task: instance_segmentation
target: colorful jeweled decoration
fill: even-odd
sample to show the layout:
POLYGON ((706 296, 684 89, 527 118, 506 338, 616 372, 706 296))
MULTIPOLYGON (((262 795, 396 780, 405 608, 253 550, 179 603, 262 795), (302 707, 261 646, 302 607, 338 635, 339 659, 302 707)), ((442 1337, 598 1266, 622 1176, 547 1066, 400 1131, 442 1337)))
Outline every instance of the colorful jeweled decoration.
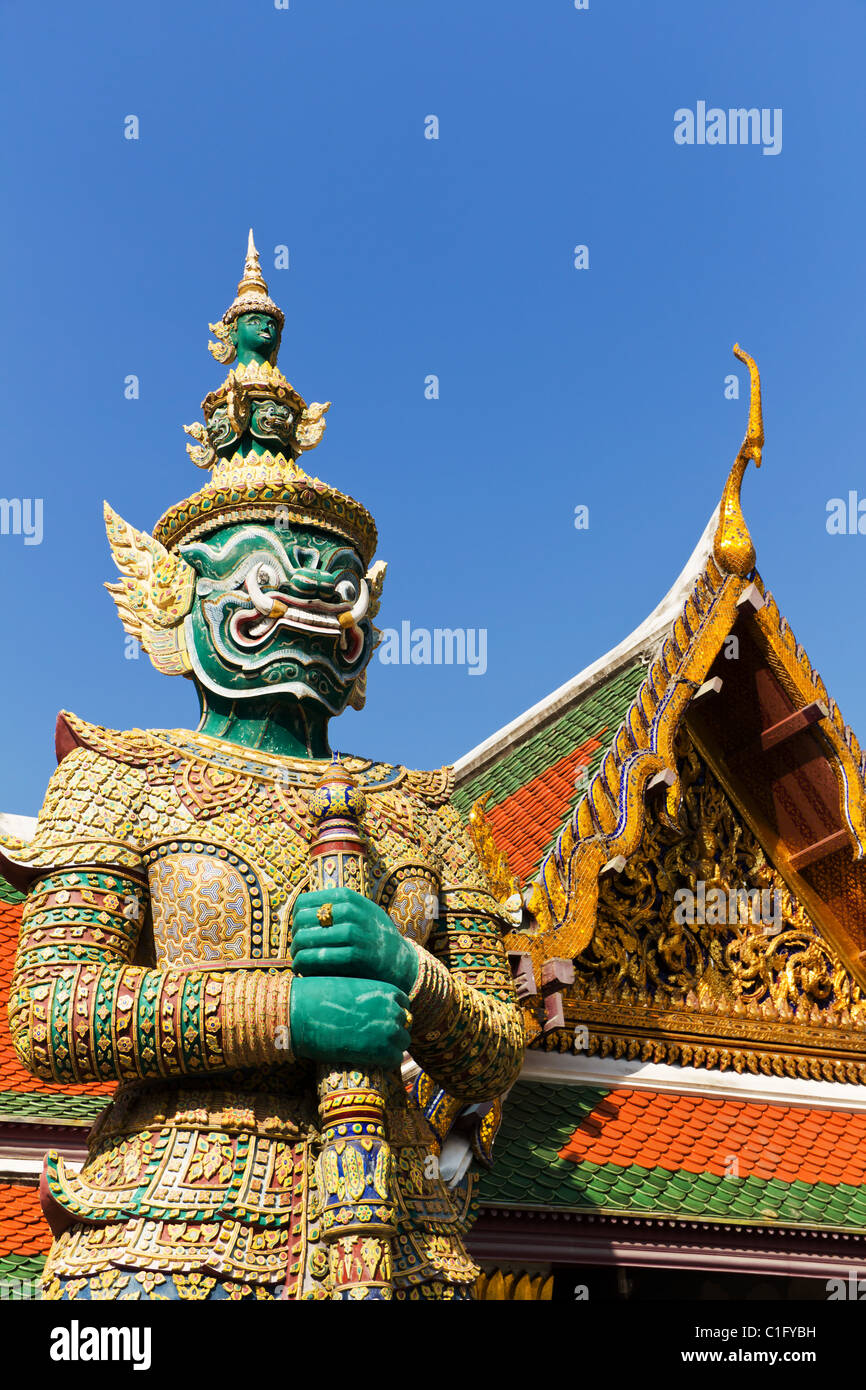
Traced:
POLYGON ((385 566, 374 562, 376 524, 360 503, 302 470, 298 460, 323 438, 327 405, 307 404, 276 366, 286 316, 269 297, 251 234, 238 296, 213 328, 212 352, 230 374, 203 402, 203 422, 189 426, 191 460, 211 475, 200 489, 167 510, 149 536, 106 507, 107 532, 120 578, 109 586, 123 624, 162 672, 191 679, 202 713, 196 730, 110 730, 64 712, 57 721, 58 758, 32 841, 0 840, 3 874, 27 891, 9 1011, 21 1063, 47 1083, 119 1082, 118 1090, 91 1133, 88 1161, 78 1173, 53 1152, 46 1156, 41 1199, 54 1236, 43 1285, 51 1299, 468 1299, 479 1271, 463 1245, 472 1206, 473 1173, 449 1188, 438 1170, 440 1147, 465 1106, 476 1111, 475 1154, 487 1162, 497 1097, 513 1083, 522 1059, 525 1033, 501 938, 510 925, 451 800, 452 777, 330 752, 329 719, 363 703, 385 566))

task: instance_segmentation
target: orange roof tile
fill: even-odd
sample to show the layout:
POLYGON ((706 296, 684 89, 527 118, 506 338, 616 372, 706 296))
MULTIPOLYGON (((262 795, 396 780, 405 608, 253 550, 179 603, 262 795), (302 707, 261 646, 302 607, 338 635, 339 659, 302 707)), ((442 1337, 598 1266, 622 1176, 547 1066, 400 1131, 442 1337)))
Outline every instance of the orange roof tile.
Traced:
POLYGON ((40 1206, 37 1186, 12 1183, 0 1183, 0 1257, 11 1255, 46 1255, 51 1245, 51 1233, 40 1206))
POLYGON ((609 1092, 583 1120, 559 1152, 559 1157, 578 1163, 612 1164, 730 1176, 731 1160, 736 1160, 737 1177, 860 1186, 866 1184, 866 1113, 769 1105, 720 1098, 635 1091, 623 1088, 609 1092))
POLYGON ((589 766, 592 754, 602 746, 600 738, 594 736, 587 739, 569 753, 486 813, 498 849, 505 852, 512 872, 523 882, 531 875, 562 825, 577 796, 575 780, 578 769, 589 766))

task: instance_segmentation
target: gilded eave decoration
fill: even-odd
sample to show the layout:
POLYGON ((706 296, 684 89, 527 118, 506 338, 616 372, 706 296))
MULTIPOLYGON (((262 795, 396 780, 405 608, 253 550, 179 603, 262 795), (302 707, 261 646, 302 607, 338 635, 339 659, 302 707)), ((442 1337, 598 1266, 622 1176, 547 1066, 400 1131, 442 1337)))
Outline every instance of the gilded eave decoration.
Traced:
MULTIPOLYGON (((578 958, 591 944, 599 917, 599 884, 613 868, 615 878, 639 851, 650 816, 674 836, 681 835, 685 790, 677 750, 678 736, 691 704, 743 610, 748 612, 755 641, 762 646, 766 662, 797 708, 819 700, 827 710, 820 722, 820 735, 838 785, 840 816, 850 835, 849 856, 859 861, 866 850, 866 760, 856 739, 754 569, 755 552, 741 508, 740 487, 749 460, 760 466, 764 440, 759 375, 753 359, 736 346, 734 352, 750 369, 751 392, 748 428, 724 489, 712 551, 662 646, 650 661, 645 678, 600 765, 543 862, 529 892, 523 926, 508 935, 508 950, 530 956, 537 980, 545 960, 578 958)), ((784 890, 808 901, 810 911, 837 950, 842 949, 854 977, 866 985, 863 963, 851 956, 801 876, 784 868, 784 890)), ((492 844, 481 801, 473 810, 472 829, 477 851, 491 874, 504 901, 510 883, 508 869, 492 844)), ((559 1047, 561 1039, 543 1038, 540 1011, 530 1002, 526 1006, 527 1041, 559 1047)), ((629 1056, 656 1054, 661 1043, 647 1039, 622 1044, 629 1056)), ((653 1029, 674 1026, 662 1012, 653 1029)), ((724 1032, 719 1011, 713 1013, 713 1030, 724 1032)), ((700 1049, 691 1060, 701 1064, 700 1049)))
POLYGON ((600 886, 597 927, 589 944, 575 959, 575 983, 564 992, 564 1027, 546 1035, 544 1047, 559 1051, 581 1050, 591 1054, 823 1080, 866 1082, 866 995, 775 868, 683 728, 678 737, 678 774, 684 790, 680 829, 676 835, 652 808, 646 819, 639 850, 621 873, 604 878, 600 886), (773 920, 762 920, 758 909, 717 925, 711 912, 692 923, 678 921, 676 892, 687 888, 697 899, 702 882, 705 899, 718 889, 728 903, 741 888, 766 895, 763 903, 773 905, 773 920))

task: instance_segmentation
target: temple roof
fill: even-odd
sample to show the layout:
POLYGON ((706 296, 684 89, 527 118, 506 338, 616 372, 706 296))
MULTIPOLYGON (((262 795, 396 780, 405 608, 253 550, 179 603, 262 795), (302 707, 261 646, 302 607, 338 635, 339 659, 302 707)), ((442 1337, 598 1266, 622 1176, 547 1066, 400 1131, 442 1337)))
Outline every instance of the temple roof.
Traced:
POLYGON ((618 645, 455 762, 455 803, 465 816, 480 797, 486 797, 485 811, 496 845, 506 852, 509 867, 525 887, 535 877, 568 819, 573 816, 588 783, 599 768, 646 677, 647 670, 669 634, 711 556, 721 508, 717 506, 683 570, 656 608, 618 645))
MULTIPOLYGON (((763 438, 755 368, 749 429, 718 506, 679 576, 653 612, 622 642, 456 762, 454 802, 471 824, 480 856, 502 901, 511 900, 515 927, 506 941, 514 962, 529 962, 520 980, 530 1048, 524 1077, 506 1099, 493 1170, 481 1182, 482 1209, 581 1213, 594 1220, 633 1219, 847 1234, 857 1242, 866 1227, 866 1080, 866 764, 857 741, 760 578, 738 497, 745 464, 759 461, 763 438), (756 963, 752 978, 724 949, 695 966, 691 983, 676 985, 678 943, 649 936, 647 904, 636 914, 629 894, 658 874, 664 853, 703 825, 702 795, 719 808, 727 833, 786 898, 786 928, 777 942, 746 941, 756 963), (593 1084, 590 1065, 613 1055, 660 1065, 656 1082, 593 1084), (562 1085, 533 1073, 531 1061, 570 1064, 576 1027, 586 1032, 584 1074, 562 1085), (525 892, 526 910, 513 909, 516 886, 525 892), (733 1095, 726 1074, 741 1084, 733 1095)), ((15 1060, 4 1010, 0 1016, 0 1125, 85 1125, 113 1086, 50 1086, 27 1075, 15 1060)), ((20 895, 0 886, 0 992, 6 997, 18 928, 20 895)), ((27 839, 26 824, 0 824, 0 830, 27 839)), ((724 856, 708 848, 708 871, 724 856)))
MULTIPOLYGON (((537 985, 548 962, 572 960, 591 943, 597 927, 599 888, 604 876, 628 873, 653 815, 675 834, 683 834, 682 740, 686 732, 767 857, 859 987, 866 986, 866 763, 861 748, 755 568, 755 553, 740 506, 740 484, 749 459, 759 462, 763 438, 757 370, 749 358, 754 383, 749 427, 717 508, 678 579, 646 620, 616 647, 455 763, 456 803, 473 820, 476 847, 504 902, 521 888, 528 910, 508 938, 509 950, 530 960, 537 985)), ((539 1035, 538 1011, 526 1006, 530 1043, 539 1035)))
MULTIPOLYGON (((519 887, 528 907, 506 941, 518 970, 530 1048, 523 1078, 505 1099, 493 1170, 481 1180, 482 1210, 572 1215, 573 1220, 684 1222, 858 1235, 866 1230, 866 1116, 859 1092, 866 1077, 866 1019, 862 1002, 866 953, 866 791, 862 750, 760 577, 740 504, 740 484, 749 458, 759 463, 762 440, 759 391, 753 389, 750 426, 718 507, 678 578, 644 622, 609 652, 457 761, 455 800, 474 823, 476 846, 504 901, 519 887), (743 867, 744 858, 785 900, 785 917, 777 940, 737 931, 677 938, 661 888, 743 867), (642 1087, 590 1085, 593 1066, 617 1068, 612 1058, 632 1058, 659 1074, 642 1087), (549 1057, 574 1074, 566 1086, 539 1079, 532 1058, 549 1057), (822 1088, 828 1098, 809 1103, 804 1087, 822 1088), (727 859, 721 834, 739 849, 727 859), (698 952, 689 973, 683 952, 698 952), (761 1076, 773 1078, 768 1100, 761 1076)), ((532 1251, 527 1215, 521 1227, 523 1256, 532 1251)), ((539 1227, 535 1255, 545 1246, 539 1227)))
MULTIPOLYGON (((569 716, 621 679, 624 672, 640 670, 660 646, 678 617, 713 551, 713 540, 718 526, 721 504, 718 505, 679 576, 656 607, 630 634, 604 655, 592 662, 575 676, 454 762, 455 777, 465 798, 476 787, 487 787, 485 772, 495 769, 497 785, 502 775, 508 782, 511 767, 517 774, 523 765, 518 759, 527 744, 533 744, 548 729, 554 739, 569 716)), ((548 764, 540 757, 525 764, 539 771, 548 764)), ((629 705, 614 697, 611 708, 624 710, 629 705)))
POLYGON ((558 705, 552 715, 539 714, 540 726, 528 725, 513 743, 504 743, 494 761, 462 779, 461 764, 454 765, 458 779, 453 801, 466 817, 478 797, 489 794, 485 809, 496 843, 507 852, 509 865, 524 885, 536 874, 544 856, 551 848, 568 813, 573 813, 579 798, 577 779, 582 770, 594 774, 645 676, 645 665, 633 656, 592 683, 576 690, 566 704, 558 705))
POLYGON ((13 1297, 7 1281, 16 1280, 32 1282, 38 1280, 51 1243, 51 1233, 40 1207, 37 1187, 30 1184, 11 1182, 0 1182, 0 1286, 5 1285, 3 1297, 13 1297))
POLYGON ((866 1114, 636 1090, 518 1082, 508 1099, 492 1172, 482 1182, 482 1204, 488 1208, 511 1207, 587 1211, 600 1216, 630 1215, 764 1226, 806 1227, 810 1230, 866 1231, 866 1114))

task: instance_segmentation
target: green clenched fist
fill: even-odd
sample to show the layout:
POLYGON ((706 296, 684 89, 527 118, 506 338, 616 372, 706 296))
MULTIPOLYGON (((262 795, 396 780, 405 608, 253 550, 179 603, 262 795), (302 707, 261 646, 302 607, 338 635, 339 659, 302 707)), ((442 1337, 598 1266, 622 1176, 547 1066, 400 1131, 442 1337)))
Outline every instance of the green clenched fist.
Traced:
POLYGON ((411 1041, 407 1026, 409 1002, 405 994, 393 985, 369 979, 343 978, 300 978, 293 982, 290 1006, 290 1031, 295 1055, 315 1061, 352 1068, 378 1067, 388 1070, 399 1068, 411 1041))
POLYGON ((400 933, 386 912, 368 899, 346 887, 305 893, 298 897, 293 916, 292 958, 295 976, 305 977, 351 977, 390 984, 408 996, 416 981, 420 964, 415 949, 400 933))

